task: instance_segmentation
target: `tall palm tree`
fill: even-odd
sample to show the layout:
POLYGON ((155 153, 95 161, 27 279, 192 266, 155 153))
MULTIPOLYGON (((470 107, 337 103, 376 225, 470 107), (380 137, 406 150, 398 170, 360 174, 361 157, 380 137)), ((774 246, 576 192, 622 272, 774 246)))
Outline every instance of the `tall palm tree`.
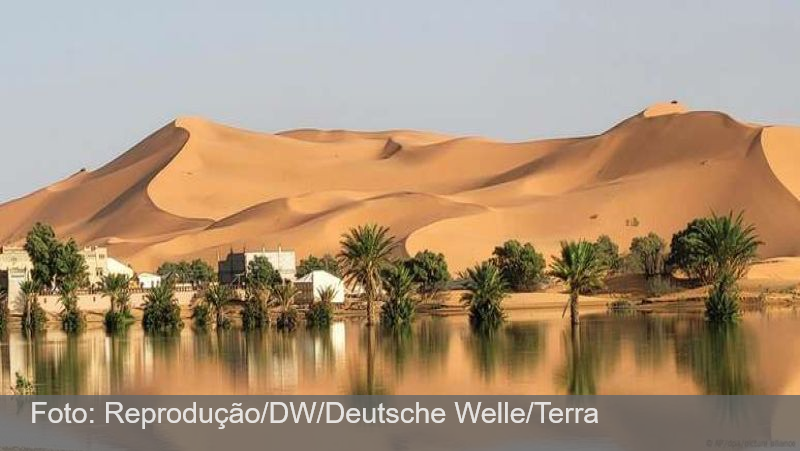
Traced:
POLYGON ((491 261, 486 261, 466 270, 461 277, 465 279, 465 286, 467 293, 462 296, 462 300, 470 306, 470 321, 473 326, 482 329, 491 329, 501 324, 505 318, 501 303, 508 293, 508 285, 503 279, 501 271, 491 261))
POLYGON ((372 326, 374 318, 374 303, 379 300, 381 293, 381 271, 390 265, 390 255, 397 245, 395 238, 389 234, 389 228, 372 224, 367 224, 352 229, 342 237, 340 242, 341 248, 338 258, 345 278, 349 284, 362 287, 367 303, 367 325, 372 326))
POLYGON ((100 283, 100 289, 101 293, 110 299, 110 312, 116 312, 118 307, 119 307, 121 311, 125 311, 128 298, 128 287, 131 279, 125 274, 108 274, 103 277, 100 283))
POLYGON ((550 274, 566 284, 569 291, 569 300, 562 315, 566 313, 567 308, 570 308, 571 321, 573 325, 579 324, 579 295, 584 294, 593 289, 602 287, 607 270, 592 243, 583 240, 576 242, 571 242, 561 241, 561 255, 552 257, 551 269, 550 274))
POLYGON ((720 274, 729 273, 737 279, 741 278, 746 272, 750 263, 756 258, 758 247, 763 244, 755 233, 755 226, 751 224, 744 224, 743 211, 735 216, 731 212, 725 216, 718 216, 712 213, 712 217, 698 223, 695 233, 689 238, 699 254, 704 256, 709 260, 711 280, 717 279, 720 274))
POLYGON ((224 308, 233 297, 233 291, 226 285, 218 283, 211 283, 204 291, 204 297, 205 301, 213 310, 215 315, 217 328, 225 328, 229 323, 225 315, 224 308))

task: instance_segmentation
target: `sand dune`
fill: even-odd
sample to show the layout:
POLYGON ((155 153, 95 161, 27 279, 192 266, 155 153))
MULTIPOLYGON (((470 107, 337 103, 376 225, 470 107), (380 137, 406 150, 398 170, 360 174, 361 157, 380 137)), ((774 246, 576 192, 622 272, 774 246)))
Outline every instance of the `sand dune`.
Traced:
POLYGON ((84 171, 25 197, 0 205, 0 242, 19 242, 34 221, 48 221, 61 236, 72 236, 84 244, 104 244, 138 270, 153 270, 162 260, 199 257, 212 261, 230 249, 282 246, 295 249, 299 254, 335 252, 341 234, 354 225, 375 221, 389 226, 403 243, 403 254, 427 248, 445 253, 456 271, 488 256, 493 246, 510 237, 532 242, 548 255, 555 252, 559 241, 608 234, 625 247, 632 237, 654 231, 667 238, 691 219, 715 211, 744 210, 748 220, 756 223, 764 242, 762 257, 800 257, 800 128, 763 127, 739 122, 720 112, 690 112, 681 104, 667 103, 653 106, 597 136, 513 143, 404 130, 373 132, 298 130, 267 134, 240 130, 197 118, 181 118, 161 129, 112 162, 93 172, 84 171))

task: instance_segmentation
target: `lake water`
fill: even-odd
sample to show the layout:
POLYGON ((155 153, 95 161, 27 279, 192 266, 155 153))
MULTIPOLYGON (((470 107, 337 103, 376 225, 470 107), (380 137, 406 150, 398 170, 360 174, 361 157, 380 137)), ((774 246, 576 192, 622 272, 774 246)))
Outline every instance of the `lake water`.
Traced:
POLYGON ((419 317, 410 333, 388 334, 375 327, 370 331, 358 321, 339 321, 326 331, 265 332, 222 331, 198 332, 188 327, 175 336, 149 336, 135 323, 125 335, 110 336, 100 329, 90 329, 75 337, 53 330, 29 341, 18 331, 9 331, 0 344, 1 386, 7 393, 17 370, 32 378, 40 394, 528 394, 800 394, 800 310, 789 308, 747 313, 739 323, 722 327, 711 326, 695 313, 679 314, 631 313, 626 314, 584 313, 581 326, 574 331, 559 312, 511 311, 507 325, 490 335, 472 333, 465 316, 419 317))

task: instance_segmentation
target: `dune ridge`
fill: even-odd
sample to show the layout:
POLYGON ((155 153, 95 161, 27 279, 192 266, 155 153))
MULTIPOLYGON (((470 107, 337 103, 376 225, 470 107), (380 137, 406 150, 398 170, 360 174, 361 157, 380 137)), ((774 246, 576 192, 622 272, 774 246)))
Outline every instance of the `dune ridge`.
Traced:
POLYGON ((295 249, 299 256, 337 251, 340 235, 350 227, 370 221, 388 225, 402 243, 401 253, 412 254, 424 248, 444 252, 456 271, 487 257, 495 245, 510 237, 532 242, 548 256, 556 251, 561 239, 593 239, 607 233, 623 247, 635 236, 653 231, 667 238, 693 218, 710 213, 744 210, 748 220, 756 223, 764 244, 762 257, 792 257, 800 254, 800 128, 765 127, 739 122, 720 112, 691 112, 678 103, 657 104, 595 136, 514 143, 406 130, 371 132, 302 129, 269 134, 242 130, 194 117, 179 118, 148 137, 116 159, 94 171, 83 171, 24 197, 0 205, 0 243, 19 243, 33 222, 50 222, 60 236, 72 236, 84 244, 108 245, 112 253, 141 271, 152 270, 164 260, 200 257, 211 262, 230 249, 284 246, 295 249))

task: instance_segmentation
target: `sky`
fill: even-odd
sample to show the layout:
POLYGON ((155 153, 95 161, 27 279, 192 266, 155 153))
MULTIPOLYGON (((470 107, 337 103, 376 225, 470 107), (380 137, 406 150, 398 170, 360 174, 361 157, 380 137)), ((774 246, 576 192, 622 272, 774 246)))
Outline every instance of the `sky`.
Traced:
POLYGON ((197 115, 230 125, 269 132, 295 128, 417 129, 514 141, 600 133, 652 103, 677 99, 694 109, 724 111, 744 121, 800 125, 800 2, 793 0, 674 0, 657 2, 636 0, 409 0, 390 2, 373 0, 211 1, 143 0, 120 2, 101 0, 50 1, 30 0, 4 3, 0 8, 0 143, 4 177, 0 177, 0 202, 21 196, 85 168, 94 169, 116 157, 155 130, 179 116, 197 115))

